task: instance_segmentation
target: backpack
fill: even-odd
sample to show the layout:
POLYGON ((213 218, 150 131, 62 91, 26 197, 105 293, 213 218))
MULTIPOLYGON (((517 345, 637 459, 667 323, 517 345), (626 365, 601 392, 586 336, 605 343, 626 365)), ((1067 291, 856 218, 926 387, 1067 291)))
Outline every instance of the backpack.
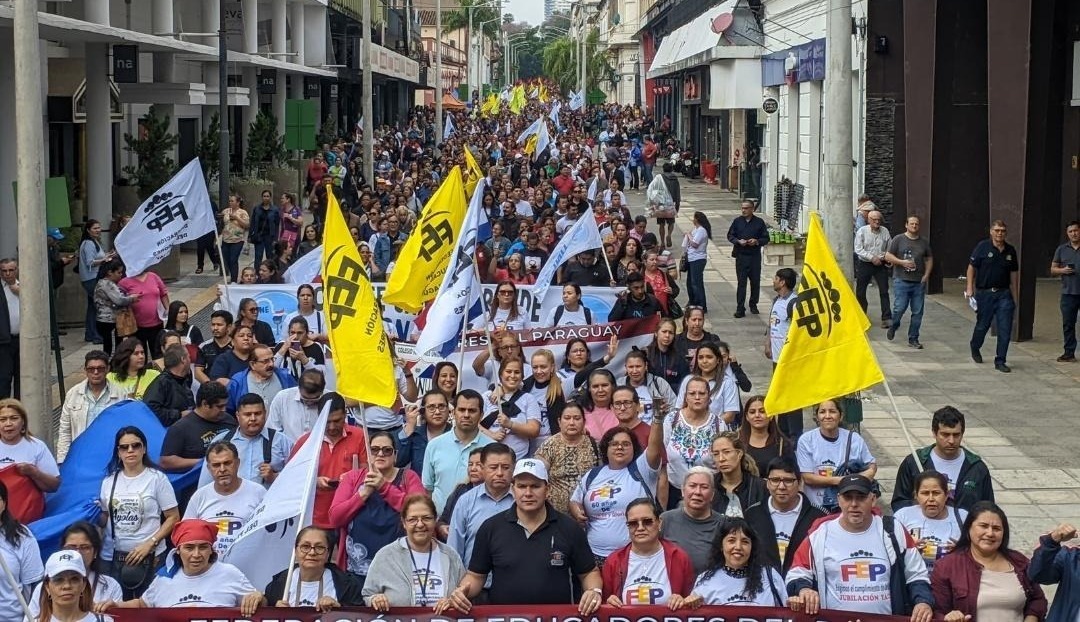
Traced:
MULTIPOLYGON (((627 465, 627 469, 632 479, 640 484, 645 489, 647 497, 655 503, 657 503, 655 495, 644 479, 634 459, 627 465)), ((605 465, 601 465, 590 469, 585 478, 585 490, 587 491, 605 465)))
MULTIPOLYGON (((565 305, 559 305, 556 309, 554 316, 554 325, 558 326, 561 319, 565 311, 565 305)), ((585 318, 587 324, 592 324, 592 314, 588 307, 582 305, 585 318)))
MULTIPOLYGON (((271 462, 272 444, 276 431, 274 428, 266 428, 268 435, 262 438, 263 462, 268 464, 271 462)), ((223 440, 230 442, 234 440, 237 436, 239 430, 235 430, 223 440)))
POLYGON ((904 561, 904 550, 900 545, 895 534, 895 520, 893 516, 886 516, 881 516, 883 527, 892 545, 896 558, 890 571, 890 590, 893 595, 899 597, 894 599, 892 607, 894 615, 910 615, 914 606, 908 593, 904 561))

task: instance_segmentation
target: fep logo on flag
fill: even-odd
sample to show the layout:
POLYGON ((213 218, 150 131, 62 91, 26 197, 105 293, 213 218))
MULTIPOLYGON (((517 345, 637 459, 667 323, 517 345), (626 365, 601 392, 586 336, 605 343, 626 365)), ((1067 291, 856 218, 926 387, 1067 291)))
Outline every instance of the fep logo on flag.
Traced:
POLYGON ((115 238, 114 245, 124 262, 129 275, 137 275, 163 260, 169 253, 172 247, 189 241, 193 241, 205 234, 215 230, 214 215, 199 159, 190 162, 137 208, 130 221, 115 238))

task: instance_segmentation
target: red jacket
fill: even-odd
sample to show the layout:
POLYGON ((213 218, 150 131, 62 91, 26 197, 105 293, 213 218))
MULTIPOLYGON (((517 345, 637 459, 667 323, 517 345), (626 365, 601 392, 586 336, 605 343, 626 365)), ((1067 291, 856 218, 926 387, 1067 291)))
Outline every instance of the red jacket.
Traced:
MULTIPOLYGON (((974 617, 976 613, 982 568, 972 557, 969 550, 963 549, 947 554, 935 563, 931 577, 931 585, 935 603, 934 608, 935 614, 944 615, 955 610, 974 617)), ((1019 582, 1027 597, 1024 616, 1034 616, 1041 620, 1045 618, 1048 607, 1047 601, 1041 587, 1028 578, 1027 571, 1030 561, 1025 555, 1012 550, 1007 550, 1003 553, 1011 563, 1019 582)))
MULTIPOLYGON (((695 577, 691 562, 686 552, 673 542, 665 539, 660 539, 664 552, 665 564, 673 593, 683 596, 688 596, 693 587, 695 577)), ((603 589, 603 597, 605 603, 612 594, 622 597, 619 593, 625 583, 627 575, 631 545, 628 544, 610 555, 605 561, 602 569, 603 589)))

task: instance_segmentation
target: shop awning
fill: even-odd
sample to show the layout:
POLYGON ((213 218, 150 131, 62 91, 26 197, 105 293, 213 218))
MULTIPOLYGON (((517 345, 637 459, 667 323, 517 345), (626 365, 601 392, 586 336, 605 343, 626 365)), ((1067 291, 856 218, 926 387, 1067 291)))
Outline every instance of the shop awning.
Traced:
POLYGON ((753 40, 738 41, 739 37, 729 37, 729 45, 723 45, 724 34, 732 30, 734 22, 734 11, 738 3, 737 0, 729 0, 709 9, 690 22, 680 27, 663 39, 655 55, 647 73, 647 78, 655 78, 703 64, 717 58, 755 58, 760 56, 761 48, 753 40))

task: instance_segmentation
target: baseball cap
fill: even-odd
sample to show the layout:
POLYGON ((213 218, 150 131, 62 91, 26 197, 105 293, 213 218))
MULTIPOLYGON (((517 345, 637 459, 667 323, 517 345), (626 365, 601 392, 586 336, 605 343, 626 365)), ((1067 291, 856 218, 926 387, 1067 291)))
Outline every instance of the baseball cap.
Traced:
POLYGON ((75 572, 84 577, 86 577, 87 572, 81 555, 77 552, 68 550, 61 550, 53 553, 48 559, 45 565, 45 573, 47 577, 53 578, 64 572, 69 571, 75 572))
POLYGON ((47 236, 55 240, 63 240, 65 236, 61 232, 58 228, 48 228, 47 231, 47 236))
POLYGON ((872 494, 875 490, 875 486, 873 481, 863 475, 857 474, 843 476, 837 488, 837 494, 841 495, 847 492, 857 492, 863 494, 872 494))
POLYGON ((547 468, 544 462, 537 459, 529 458, 516 461, 513 473, 513 478, 526 474, 531 475, 545 482, 549 481, 547 468))

